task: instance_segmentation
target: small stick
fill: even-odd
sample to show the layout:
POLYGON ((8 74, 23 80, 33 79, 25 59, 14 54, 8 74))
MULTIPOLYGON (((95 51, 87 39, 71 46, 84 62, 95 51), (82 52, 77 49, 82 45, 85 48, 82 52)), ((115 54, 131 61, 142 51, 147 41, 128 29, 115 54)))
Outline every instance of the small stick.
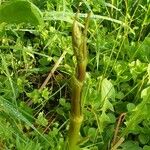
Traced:
POLYGON ((65 50, 63 53, 55 64, 53 68, 52 69, 43 83, 39 89, 39 90, 43 90, 43 89, 47 84, 50 79, 58 67, 65 56, 67 52, 65 50))
POLYGON ((118 147, 123 143, 124 139, 122 136, 117 143, 110 149, 113 150, 117 150, 118 147))
POLYGON ((115 131, 114 137, 111 145, 112 145, 112 147, 117 143, 119 143, 117 141, 117 137, 119 129, 119 127, 122 121, 123 121, 126 114, 127 113, 122 113, 119 117, 119 119, 117 123, 117 125, 115 131))

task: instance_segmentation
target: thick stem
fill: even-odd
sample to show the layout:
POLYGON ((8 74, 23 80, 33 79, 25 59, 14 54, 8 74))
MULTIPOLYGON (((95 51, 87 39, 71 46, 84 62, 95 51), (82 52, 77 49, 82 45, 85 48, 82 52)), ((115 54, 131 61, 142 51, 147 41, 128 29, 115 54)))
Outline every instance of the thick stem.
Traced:
POLYGON ((72 91, 71 96, 71 113, 72 117, 78 117, 82 114, 81 109, 81 94, 83 83, 76 79, 77 78, 73 76, 71 80, 72 91))
POLYGON ((72 41, 73 45, 74 53, 76 57, 77 63, 76 73, 77 74, 73 75, 71 85, 72 90, 71 103, 71 109, 70 122, 68 140, 68 149, 71 150, 78 150, 78 146, 77 144, 79 141, 79 136, 81 124, 83 120, 83 116, 81 106, 81 100, 83 84, 85 79, 86 70, 87 60, 87 49, 86 45, 87 27, 90 14, 89 16, 88 14, 87 18, 84 31, 82 33, 78 25, 76 20, 74 20, 73 26, 72 37, 72 41))
POLYGON ((78 150, 77 142, 79 141, 79 137, 80 129, 83 119, 83 117, 81 114, 79 117, 73 116, 71 114, 70 119, 70 124, 69 133, 68 148, 70 150, 78 150))
POLYGON ((71 81, 72 91, 71 107, 70 124, 68 139, 68 149, 71 150, 77 150, 78 148, 77 143, 79 140, 80 127, 82 122, 83 118, 81 110, 81 94, 83 83, 78 80, 75 76, 73 76, 71 81))
POLYGON ((86 69, 87 61, 85 60, 83 61, 81 62, 83 63, 78 62, 77 65, 77 79, 81 82, 83 82, 85 78, 86 73, 86 69))

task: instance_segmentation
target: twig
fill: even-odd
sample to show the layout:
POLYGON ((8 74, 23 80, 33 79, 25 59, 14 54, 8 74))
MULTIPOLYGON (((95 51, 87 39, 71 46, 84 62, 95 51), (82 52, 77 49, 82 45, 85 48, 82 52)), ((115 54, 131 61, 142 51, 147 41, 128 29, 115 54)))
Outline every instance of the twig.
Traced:
POLYGON ((47 132, 48 129, 49 131, 49 128, 56 119, 56 116, 55 118, 53 113, 49 120, 49 123, 43 132, 43 134, 47 132), (54 117, 54 118, 53 119, 53 117, 54 117))
POLYGON ((51 71, 50 72, 45 80, 41 86, 39 90, 43 90, 43 89, 47 84, 50 79, 54 73, 55 71, 58 67, 61 62, 65 56, 67 52, 65 50, 63 53, 55 64, 51 71))
POLYGON ((123 143, 124 139, 122 136, 117 143, 110 149, 113 150, 117 150, 118 147, 123 143))
POLYGON ((111 147, 115 147, 113 146, 117 144, 115 143, 118 143, 120 141, 117 142, 117 137, 119 129, 119 127, 122 121, 123 121, 126 114, 127 113, 122 113, 119 117, 119 119, 117 123, 117 125, 115 131, 114 137, 112 142, 111 147))

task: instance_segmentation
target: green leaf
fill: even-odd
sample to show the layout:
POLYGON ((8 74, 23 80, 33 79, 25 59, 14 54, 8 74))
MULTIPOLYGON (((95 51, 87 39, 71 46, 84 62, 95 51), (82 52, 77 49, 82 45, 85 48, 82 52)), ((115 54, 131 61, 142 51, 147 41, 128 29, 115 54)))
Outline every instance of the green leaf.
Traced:
POLYGON ((143 150, 150 150, 150 146, 146 145, 143 147, 143 150))
POLYGON ((150 87, 146 87, 148 88, 143 89, 141 93, 141 98, 146 99, 145 101, 148 101, 146 100, 150 98, 150 87))
POLYGON ((42 112, 40 112, 37 119, 36 118, 36 123, 40 125, 45 126, 48 124, 48 120, 44 117, 44 113, 42 112))
POLYGON ((109 116, 105 114, 107 113, 103 112, 100 117, 100 122, 104 122, 102 123, 106 122, 109 122, 110 120, 109 116))
POLYGON ((48 88, 44 88, 42 92, 41 91, 42 97, 46 100, 50 99, 49 98, 49 94, 50 94, 48 90, 48 88))
POLYGON ((27 144, 21 141, 19 136, 17 136, 16 143, 16 149, 19 150, 33 150, 33 149, 37 150, 41 150, 42 148, 41 144, 36 141, 28 140, 27 142, 29 143, 27 144))
POLYGON ((31 99, 35 105, 37 103, 42 103, 43 98, 42 100, 41 95, 41 94, 39 90, 38 89, 34 89, 32 92, 28 93, 27 94, 28 97, 31 98, 31 99))
POLYGON ((96 135, 96 131, 97 133, 96 128, 90 127, 88 130, 88 136, 89 134, 91 138, 94 139, 96 135))
POLYGON ((133 79, 136 79, 138 76, 139 75, 147 70, 147 64, 146 63, 142 63, 141 61, 137 59, 137 60, 132 62, 129 64, 130 72, 132 75, 133 79))
POLYGON ((140 148, 138 144, 138 143, 132 141, 128 141, 126 142, 121 145, 122 149, 123 150, 142 150, 141 146, 140 148))
POLYGON ((150 41, 150 37, 146 37, 142 43, 139 43, 142 45, 139 45, 139 48, 137 52, 137 57, 141 59, 146 62, 149 62, 150 60, 150 53, 149 49, 150 41))
POLYGON ((59 102, 61 106, 65 106, 66 104, 66 102, 64 98, 61 98, 59 101, 59 102))
POLYGON ((130 112, 136 107, 135 104, 131 103, 128 103, 127 106, 127 110, 130 112))
POLYGON ((114 111, 114 109, 112 103, 108 100, 112 99, 113 101, 115 98, 115 90, 113 84, 108 80, 107 79, 107 78, 100 77, 99 80, 100 78, 100 86, 99 84, 100 88, 101 102, 101 109, 100 109, 102 112, 99 118, 99 122, 101 126, 102 127, 98 130, 100 130, 100 132, 104 132, 103 131, 107 124, 109 124, 110 120, 109 116, 107 115, 107 111, 109 110, 114 111))
POLYGON ((115 90, 112 83, 108 80, 106 78, 102 79, 102 77, 100 77, 102 81, 101 82, 101 100, 104 101, 106 99, 112 98, 110 99, 114 100, 115 98, 115 90))
POLYGON ((114 100, 115 98, 115 90, 113 85, 110 81, 105 78, 103 79, 101 76, 100 79, 100 83, 101 89, 100 87, 101 91, 101 94, 100 92, 101 96, 102 108, 101 107, 102 112, 106 112, 108 109, 112 111, 114 111, 114 110, 113 106, 109 100, 110 99, 114 100))
POLYGON ((107 115, 109 118, 109 123, 115 123, 116 122, 116 118, 114 114, 110 113, 107 114, 107 115))
POLYGON ((143 99, 141 103, 140 103, 133 109, 131 114, 129 118, 129 120, 127 120, 126 124, 127 126, 126 131, 126 135, 129 131, 133 131, 137 129, 136 128, 140 122, 141 123, 144 119, 149 119, 150 117, 149 118, 150 108, 150 87, 148 87, 144 89, 141 93, 141 98, 143 99))
POLYGON ((25 23, 29 23, 36 26, 37 25, 42 25, 43 23, 43 19, 41 11, 32 3, 26 0, 17 0, 9 2, 8 2, 2 5, 0 5, 0 23, 1 23, 5 22, 9 24, 14 23, 14 24, 25 23))
POLYGON ((148 143, 150 138, 149 139, 149 135, 145 134, 140 134, 138 137, 140 142, 143 144, 147 144, 148 143))
POLYGON ((99 118, 99 122, 101 127, 99 129, 101 133, 105 130, 104 129, 106 126, 110 121, 110 119, 108 115, 104 112, 103 111, 99 118))

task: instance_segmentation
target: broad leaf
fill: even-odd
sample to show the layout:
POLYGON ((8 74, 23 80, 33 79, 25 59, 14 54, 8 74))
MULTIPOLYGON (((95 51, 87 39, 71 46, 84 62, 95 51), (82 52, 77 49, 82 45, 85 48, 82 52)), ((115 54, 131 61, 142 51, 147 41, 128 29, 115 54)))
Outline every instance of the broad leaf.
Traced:
POLYGON ((102 80, 101 83, 101 100, 104 101, 106 99, 110 99, 110 97, 113 101, 115 98, 115 90, 113 85, 110 81, 105 78, 104 79, 100 79, 102 80))
POLYGON ((138 145, 138 143, 131 141, 127 141, 121 145, 121 149, 122 148, 121 150, 141 150, 143 149, 138 145))
POLYGON ((114 109, 112 103, 111 104, 110 99, 113 100, 115 99, 115 90, 113 84, 108 80, 107 79, 107 78, 100 77, 99 79, 100 79, 101 99, 101 110, 102 112, 99 118, 99 122, 101 126, 100 130, 99 128, 100 132, 104 132, 103 131, 106 126, 110 121, 110 119, 108 115, 107 116, 107 111, 109 110, 114 111, 114 109))
POLYGON ((12 23, 16 24, 23 23, 29 23, 33 25, 38 25, 43 24, 43 20, 41 11, 32 3, 26 0, 16 0, 14 1, 8 2, 4 4, 0 5, 0 23, 1 23, 5 22, 10 24, 12 23))
POLYGON ((125 130, 126 133, 124 134, 128 134, 131 131, 135 131, 138 124, 142 122, 145 119, 150 119, 150 115, 149 117, 150 111, 150 87, 148 87, 144 89, 141 93, 141 97, 143 100, 133 109, 132 113, 129 117, 129 120, 126 121, 126 124, 127 126, 125 130))

